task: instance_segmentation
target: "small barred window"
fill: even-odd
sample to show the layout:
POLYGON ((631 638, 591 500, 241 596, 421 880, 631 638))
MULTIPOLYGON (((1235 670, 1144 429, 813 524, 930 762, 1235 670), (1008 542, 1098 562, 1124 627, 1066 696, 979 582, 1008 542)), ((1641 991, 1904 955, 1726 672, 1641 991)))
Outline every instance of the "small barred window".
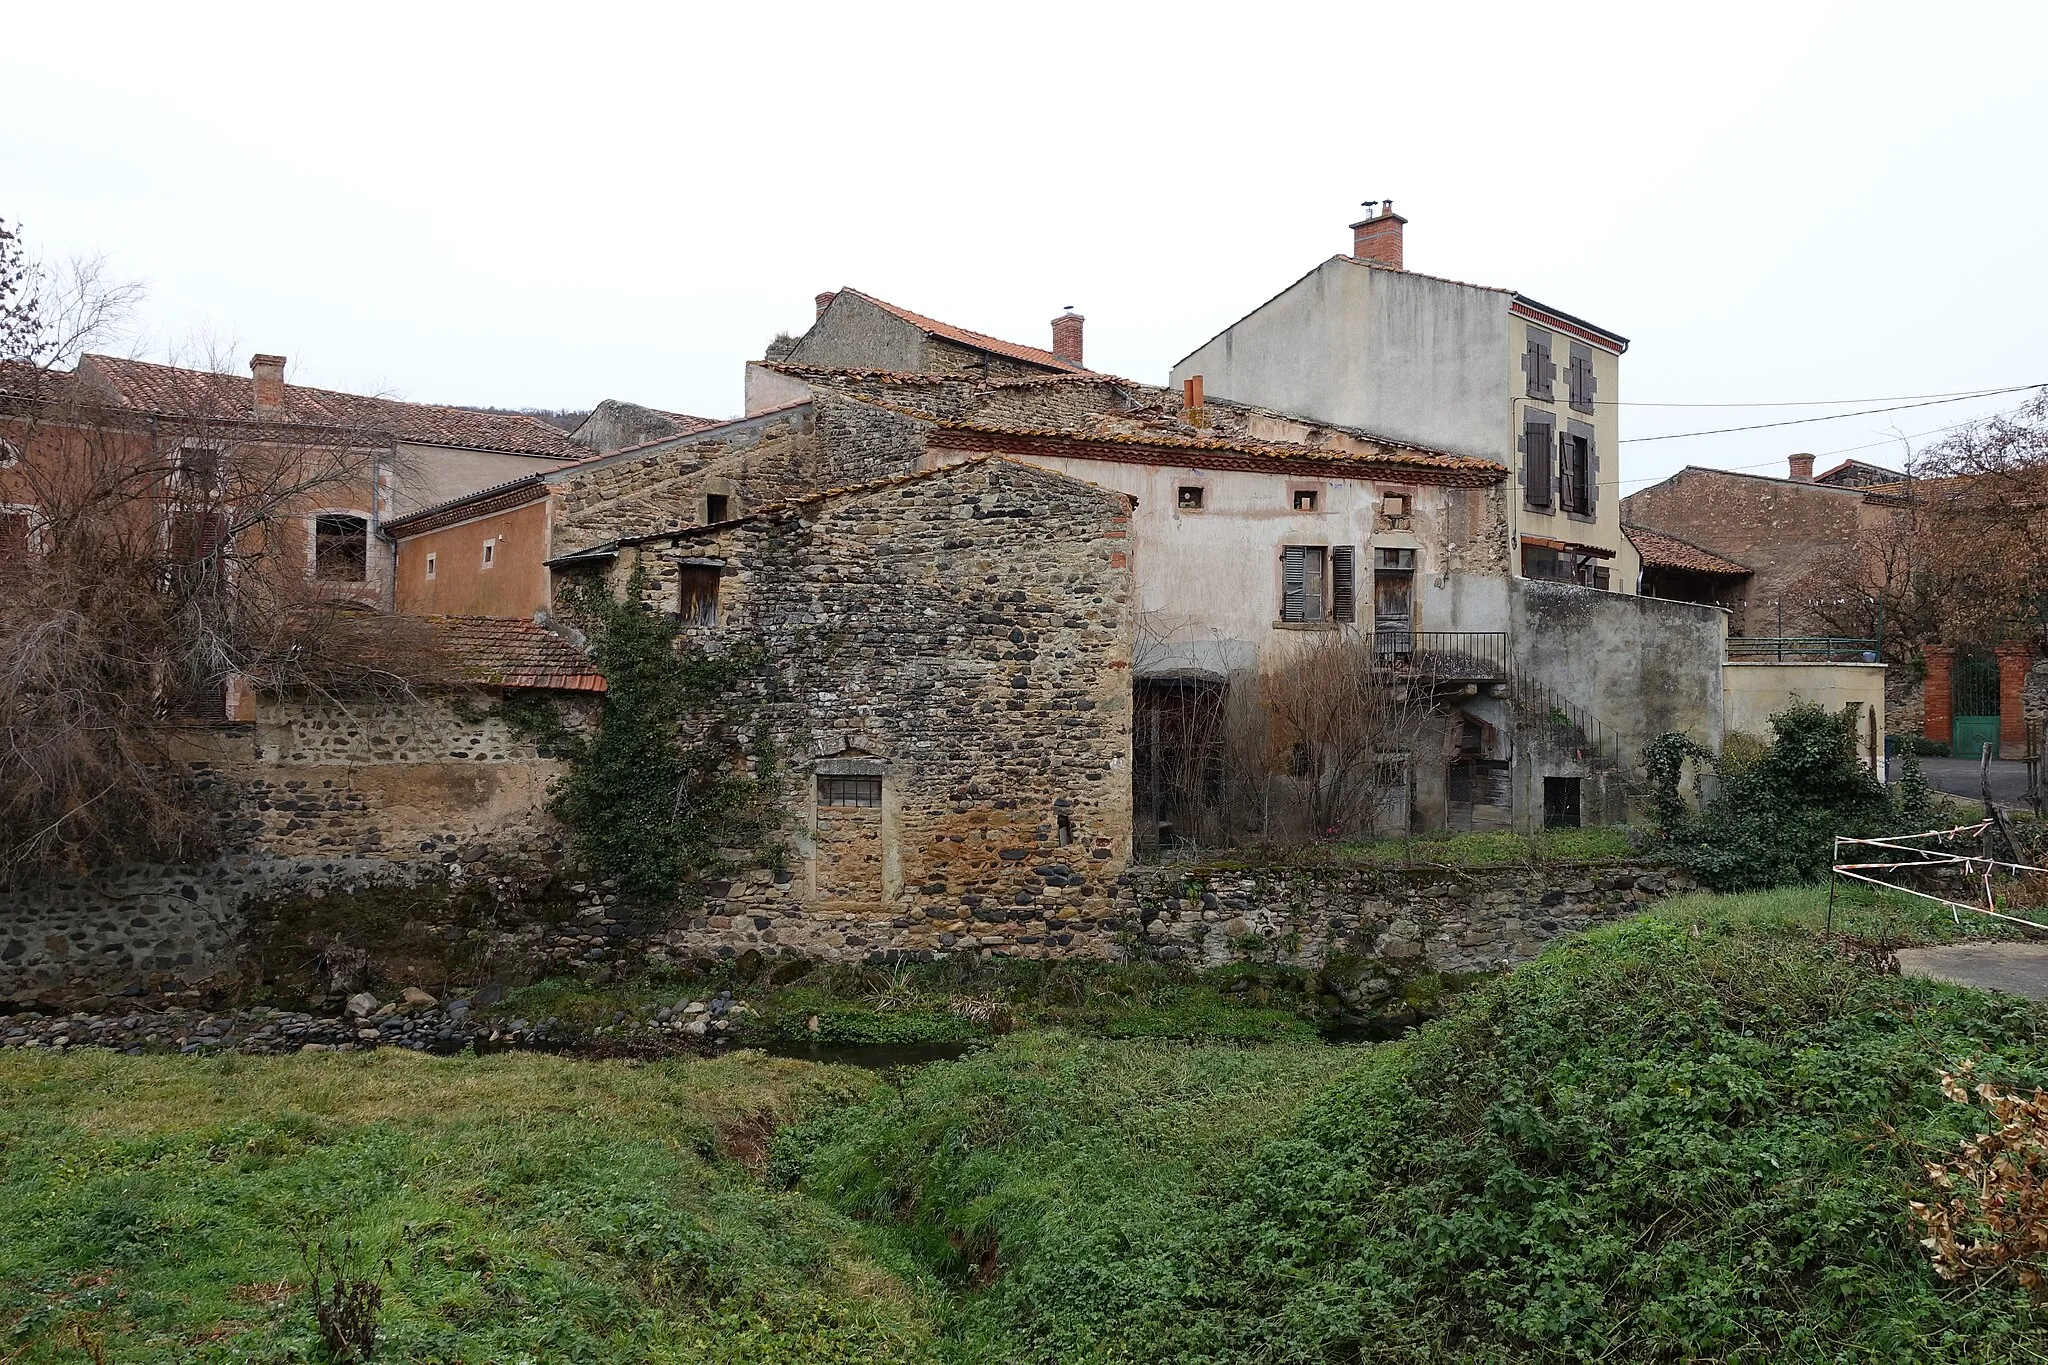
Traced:
POLYGON ((818 802, 819 806, 878 808, 881 804, 882 780, 880 776, 854 776, 820 775, 818 779, 818 802))

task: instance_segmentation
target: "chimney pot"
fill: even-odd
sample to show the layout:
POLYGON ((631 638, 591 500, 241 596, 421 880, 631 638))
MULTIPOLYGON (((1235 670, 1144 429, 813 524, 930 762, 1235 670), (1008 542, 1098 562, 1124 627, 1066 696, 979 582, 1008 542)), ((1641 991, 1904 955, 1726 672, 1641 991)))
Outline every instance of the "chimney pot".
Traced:
POLYGON ((1354 235, 1353 257, 1396 269, 1404 269, 1403 227, 1407 220, 1393 213, 1390 200, 1385 200, 1375 215, 1351 224, 1354 235))
POLYGON ((1069 307, 1066 312, 1052 320, 1052 351, 1059 358, 1077 367, 1083 366, 1083 326, 1085 319, 1069 307))
POLYGON ((1204 410, 1204 385, 1203 376, 1198 374, 1190 377, 1184 381, 1184 420, 1195 426, 1206 426, 1206 416, 1204 410))
POLYGON ((816 313, 818 317, 822 317, 825 312, 835 298, 837 291, 829 291, 820 293, 815 296, 816 313))
POLYGON ((284 414, 284 383, 283 372, 288 359, 282 355, 259 354, 252 355, 249 363, 254 382, 253 415, 259 419, 281 418, 284 414))
POLYGON ((1788 456, 1790 480, 1813 483, 1815 455, 1808 453, 1799 453, 1788 456))

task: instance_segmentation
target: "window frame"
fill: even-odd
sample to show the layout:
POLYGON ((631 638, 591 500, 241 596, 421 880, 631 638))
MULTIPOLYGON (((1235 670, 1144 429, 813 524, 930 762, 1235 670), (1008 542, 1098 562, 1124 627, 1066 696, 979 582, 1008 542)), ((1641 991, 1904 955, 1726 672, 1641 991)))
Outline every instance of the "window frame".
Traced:
POLYGON ((426 581, 436 581, 437 575, 437 552, 426 552, 424 566, 425 572, 424 576, 426 581))
POLYGON ((1206 485, 1199 483, 1181 483, 1176 485, 1176 511, 1181 512, 1200 512, 1206 510, 1206 485), (1194 495, 1192 503, 1187 500, 1190 493, 1194 495))
POLYGON ((883 802, 883 776, 879 774, 817 772, 815 776, 815 801, 819 810, 880 810, 883 802), (849 795, 855 795, 855 799, 834 799, 849 795), (872 800, 866 799, 871 790, 872 800))
POLYGON ((308 514, 307 519, 309 534, 309 576, 315 581, 323 583, 366 585, 373 582, 373 559, 370 548, 375 526, 374 516, 360 509, 350 508, 324 508, 308 514), (320 561, 321 523, 343 518, 361 522, 361 577, 329 577, 322 574, 320 561))
POLYGON ((1321 485, 1309 484, 1289 484, 1288 489, 1290 511, 1300 515, 1321 515, 1327 512, 1327 500, 1323 495, 1325 491, 1321 485), (1307 507, 1301 505, 1304 496, 1310 501, 1307 507))
POLYGON ((495 567, 495 549, 501 537, 492 536, 484 539, 481 546, 480 571, 488 571, 495 567))

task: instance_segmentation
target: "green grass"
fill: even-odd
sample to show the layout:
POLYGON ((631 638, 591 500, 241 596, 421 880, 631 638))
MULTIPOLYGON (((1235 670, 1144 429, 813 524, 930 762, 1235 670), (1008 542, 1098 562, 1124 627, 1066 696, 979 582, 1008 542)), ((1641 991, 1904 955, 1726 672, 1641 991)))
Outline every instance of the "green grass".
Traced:
POLYGON ((389 1050, 364 1055, 212 1060, 10 1053, 0 1058, 0 1360, 81 1361, 78 1332, 102 1343, 109 1361, 322 1360, 305 1301, 287 1283, 302 1277, 298 1238, 336 1246, 347 1236, 390 1262, 378 1358, 404 1361, 905 1360, 922 1358, 925 1334, 916 1277, 894 1274, 873 1237, 822 1205, 763 1186, 722 1151, 760 1138, 745 1122, 758 1113, 786 1119, 860 1098, 873 1084, 867 1075, 759 1056, 638 1066, 519 1056, 440 1061, 389 1050))
MULTIPOLYGON (((780 1160, 812 1194, 895 1234, 955 1291, 943 1323, 958 1359, 1055 1361, 2040 1360, 2048 1325, 2010 1281, 1951 1287, 1934 1279, 1905 1206, 1921 1189, 1926 1158, 1953 1149, 1970 1117, 1939 1095, 1935 1068, 1977 1056, 1988 1074, 2023 1086, 2048 1080, 2048 1020, 2027 1003, 1874 972, 1814 938, 1826 893, 1810 890, 1694 900, 1558 945, 1538 962, 1467 995, 1450 1016, 1400 1043, 1334 1055, 1329 1050, 1159 1050, 1044 1035, 1011 1040, 785 1136, 780 1160)), ((1956 929, 1944 913, 1866 897, 1849 909, 1904 941, 1930 941, 1956 929)))
MULTIPOLYGON (((1301 975, 1251 964, 1189 978, 1162 969, 1008 966, 971 973, 834 969, 784 988, 763 1010, 836 1012, 859 1037, 961 1019, 951 1001, 1000 1002, 1021 1027, 960 1059, 887 1077, 749 1053, 642 1065, 514 1055, 440 1060, 397 1052, 260 1059, 0 1052, 0 1362, 117 1361, 319 1361, 298 1243, 354 1241, 389 1262, 379 1359, 411 1361, 767 1361, 1096 1362, 2043 1360, 2048 1324, 2009 1281, 1947 1286, 1928 1270, 1905 1206, 1972 1119, 1938 1094, 1935 1068, 1965 1060, 2016 1086, 2048 1081, 2048 1016, 2023 1002, 1874 972, 1849 942, 1824 941, 1825 888, 1671 899, 1646 916, 1556 945, 1536 963, 1447 998, 1445 1017, 1396 1044, 1332 1048, 1308 1035, 1301 975)), ((1840 895, 1836 932, 1896 946, 2002 931, 1905 898, 1840 895)), ((526 1013, 601 1012, 598 996, 550 985, 514 999, 526 1013)))

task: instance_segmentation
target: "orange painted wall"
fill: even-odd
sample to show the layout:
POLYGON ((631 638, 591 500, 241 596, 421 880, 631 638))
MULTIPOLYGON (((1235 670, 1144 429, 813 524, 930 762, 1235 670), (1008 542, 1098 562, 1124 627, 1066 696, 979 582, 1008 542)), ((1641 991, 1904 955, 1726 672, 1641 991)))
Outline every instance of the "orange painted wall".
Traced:
POLYGON ((400 540, 397 553, 396 610, 402 614, 482 616, 509 619, 529 618, 548 607, 548 502, 544 496, 527 505, 400 540), (485 541, 496 541, 493 565, 488 570, 481 566, 485 541), (425 573, 428 555, 435 556, 435 577, 430 581, 425 573))

